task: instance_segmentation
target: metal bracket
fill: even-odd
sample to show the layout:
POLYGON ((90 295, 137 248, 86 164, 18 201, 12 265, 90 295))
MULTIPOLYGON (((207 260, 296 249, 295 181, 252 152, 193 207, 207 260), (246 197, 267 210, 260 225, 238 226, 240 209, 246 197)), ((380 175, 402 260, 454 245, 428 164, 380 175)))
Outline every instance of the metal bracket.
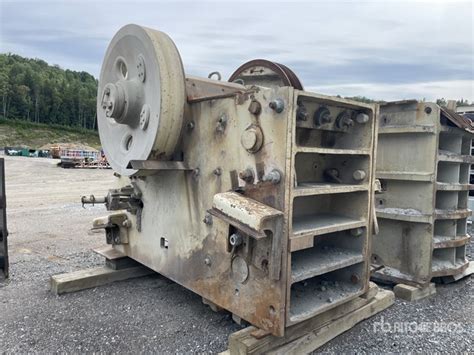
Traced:
POLYGON ((153 172, 153 171, 176 170, 189 171, 194 169, 188 166, 187 163, 180 161, 169 161, 147 160, 132 160, 127 164, 127 169, 143 170, 153 172))
POLYGON ((282 256, 283 212, 264 204, 235 192, 225 192, 214 195, 213 202, 213 208, 207 211, 211 214, 256 239, 264 238, 272 235, 272 243, 269 270, 271 278, 275 280, 280 279, 281 260, 282 256))
POLYGON ((132 225, 130 220, 125 212, 121 212, 117 213, 114 213, 107 216, 97 218, 93 220, 93 230, 101 229, 105 229, 106 233, 106 238, 107 244, 113 244, 111 245, 122 244, 128 244, 129 240, 129 229, 132 225))
POLYGON ((214 99, 223 98, 245 93, 251 91, 244 86, 239 84, 219 81, 190 76, 186 77, 186 91, 188 103, 192 103, 214 99))

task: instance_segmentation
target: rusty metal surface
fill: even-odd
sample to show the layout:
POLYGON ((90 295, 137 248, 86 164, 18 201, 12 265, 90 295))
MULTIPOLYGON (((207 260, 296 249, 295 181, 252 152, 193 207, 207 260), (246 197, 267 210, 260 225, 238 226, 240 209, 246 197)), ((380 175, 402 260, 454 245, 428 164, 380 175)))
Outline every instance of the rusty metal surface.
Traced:
POLYGON ((130 162, 131 168, 137 171, 132 177, 120 176, 116 191, 126 190, 129 194, 123 199, 130 204, 125 218, 115 222, 107 219, 99 224, 117 236, 116 227, 127 232, 126 242, 119 238, 112 247, 120 252, 199 294, 208 303, 232 312, 235 316, 277 336, 283 336, 287 326, 329 311, 367 291, 370 248, 368 237, 372 229, 373 160, 376 126, 376 106, 297 90, 302 87, 297 77, 285 66, 259 61, 263 76, 270 78, 269 85, 240 84, 190 77, 185 79, 186 101, 181 133, 170 162, 157 157, 130 162), (302 277, 293 276, 307 259, 298 252, 305 248, 318 257, 330 249, 329 265, 321 265, 321 258, 316 257, 302 277), (307 239, 317 236, 314 243, 308 243, 293 254, 288 247, 298 234, 302 220, 307 239), (329 107, 334 119, 320 128, 311 118, 321 107, 329 107), (348 169, 338 181, 328 180, 321 167, 326 164, 348 169), (295 284, 306 281, 312 284, 304 290, 305 286, 295 284), (322 136, 331 135, 332 141, 320 140, 322 136), (302 104, 307 108, 308 115, 302 115, 302 104), (338 253, 334 243, 346 252, 338 253), (304 125, 301 118, 311 117, 304 125), (344 125, 338 122, 344 115, 344 125))
MULTIPOLYGON (((290 228, 294 198, 299 195, 294 191, 295 167, 294 156, 297 152, 293 136, 296 131, 295 115, 296 98, 294 89, 290 87, 259 89, 251 95, 233 95, 225 98, 192 102, 185 117, 184 128, 193 122, 192 129, 184 129, 179 145, 183 156, 182 164, 194 167, 193 171, 163 170, 134 182, 143 195, 142 227, 140 232, 130 227, 128 244, 114 245, 117 250, 192 290, 219 307, 226 309, 252 324, 275 335, 283 335, 286 326, 331 309, 365 292, 368 284, 369 245, 367 239, 359 245, 363 263, 355 268, 358 286, 342 293, 340 298, 290 321, 290 292, 291 256, 287 249, 292 232, 290 228), (249 152, 240 137, 250 125, 261 128, 263 142, 259 151, 249 152), (236 249, 229 244, 229 236, 237 232, 242 233, 243 243, 236 249), (283 101, 283 112, 278 112, 270 107, 269 103, 276 99, 283 101), (256 111, 251 108, 253 102, 259 102, 262 109, 256 111), (242 171, 251 170, 251 181, 242 171)), ((364 144, 364 153, 370 161, 374 149, 375 121, 374 105, 359 105, 353 101, 334 99, 327 96, 298 92, 304 99, 326 105, 343 105, 338 109, 368 110, 371 120, 366 129, 368 133, 358 133, 360 139, 350 144, 364 144)), ((366 183, 354 193, 352 186, 346 188, 349 193, 362 194, 367 197, 357 199, 357 213, 363 216, 362 225, 366 228, 365 239, 371 229, 371 200, 373 175, 369 174, 366 183)), ((130 224, 135 225, 137 216, 129 214, 130 224)), ((128 185, 130 180, 122 176, 121 184, 128 185)), ((322 185, 325 194, 331 193, 326 184, 322 185)), ((363 163, 364 169, 373 169, 372 165, 363 163)), ((349 155, 355 150, 347 149, 349 155)), ((344 211, 343 203, 338 208, 344 211)))
POLYGON ((0 157, 0 277, 2 273, 4 277, 8 277, 9 273, 9 269, 8 248, 7 240, 8 234, 6 216, 6 205, 5 182, 5 166, 4 159, 0 157))
POLYGON ((243 94, 249 91, 243 85, 215 80, 190 76, 187 76, 185 80, 187 99, 188 103, 198 102, 207 100, 223 98, 234 96, 238 94, 243 94))
POLYGON ((471 133, 474 133, 474 123, 469 119, 457 113, 456 112, 444 107, 440 107, 442 115, 442 117, 445 117, 449 122, 453 124, 457 127, 465 130, 471 133))
MULTIPOLYGON (((285 203, 286 179, 276 185, 262 181, 264 175, 277 168, 287 177, 287 142, 289 119, 291 112, 291 92, 288 87, 274 91, 257 92, 252 99, 247 95, 194 102, 185 118, 185 128, 190 122, 194 122, 192 129, 184 129, 180 146, 184 157, 183 164, 195 166, 196 172, 165 170, 137 181, 138 187, 143 193, 142 233, 131 228, 129 244, 114 246, 120 251, 199 294, 260 328, 266 329, 277 335, 284 334, 286 278, 286 258, 287 232, 286 217, 280 218, 271 235, 257 240, 249 236, 245 237, 245 247, 238 248, 233 254, 228 244, 229 234, 234 227, 225 221, 215 217, 209 218, 207 211, 212 207, 214 194, 237 189, 246 196, 283 213, 287 208, 285 203), (248 153, 241 145, 241 134, 251 124, 260 126, 264 132, 263 145, 257 153, 248 153), (276 96, 285 99, 285 111, 277 115, 273 110, 265 108, 257 117, 247 109, 254 99, 262 103, 262 107, 268 107, 268 102, 276 96), (238 172, 246 167, 255 172, 255 183, 249 184, 238 177, 238 172), (222 125, 222 115, 226 115, 226 125, 222 125), (167 248, 162 245, 161 240, 166 241, 167 248)), ((129 179, 122 178, 122 184, 128 184, 129 179)), ((136 216, 130 215, 133 224, 136 216)), ((210 81, 218 85, 222 84, 216 81, 210 81)))
POLYGON ((295 73, 288 67, 282 64, 263 59, 256 59, 245 63, 238 68, 230 77, 228 81, 231 82, 236 82, 239 80, 243 81, 245 85, 258 85, 265 86, 269 83, 272 83, 277 86, 290 86, 299 90, 303 90, 303 86, 295 73))
POLYGON ((186 164, 180 161, 168 161, 146 160, 131 160, 129 164, 130 168, 140 171, 153 171, 157 172, 167 170, 174 170, 178 171, 179 170, 185 171, 194 170, 186 164))
POLYGON ((283 212, 234 192, 227 192, 214 195, 213 204, 213 209, 214 209, 231 218, 237 220, 251 229, 253 229, 258 234, 264 235, 264 229, 267 225, 267 221, 283 215, 283 212))

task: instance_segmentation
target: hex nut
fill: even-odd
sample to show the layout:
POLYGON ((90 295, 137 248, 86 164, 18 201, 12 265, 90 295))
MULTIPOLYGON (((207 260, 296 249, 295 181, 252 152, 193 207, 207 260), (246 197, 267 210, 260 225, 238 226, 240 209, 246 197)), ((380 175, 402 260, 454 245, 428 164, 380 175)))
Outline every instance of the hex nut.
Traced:
POLYGON ((296 119, 300 121, 307 121, 309 116, 309 115, 305 106, 303 105, 298 105, 296 116, 296 119))
POLYGON ((248 183, 253 183, 255 176, 253 170, 249 168, 246 169, 241 171, 239 174, 240 179, 248 183))
POLYGON ((315 126, 320 126, 324 124, 330 123, 332 121, 332 117, 330 112, 328 108, 323 106, 320 106, 315 112, 313 116, 313 121, 315 126))
POLYGON ((343 130, 347 130, 353 126, 354 124, 354 122, 347 111, 343 111, 338 115, 336 119, 335 124, 337 128, 343 130))
POLYGON ((243 238, 240 234, 236 233, 233 233, 229 238, 229 242, 231 246, 238 246, 242 244, 243 242, 243 238))
POLYGON ((207 225, 212 225, 213 221, 212 216, 210 214, 206 214, 203 220, 203 222, 207 225))

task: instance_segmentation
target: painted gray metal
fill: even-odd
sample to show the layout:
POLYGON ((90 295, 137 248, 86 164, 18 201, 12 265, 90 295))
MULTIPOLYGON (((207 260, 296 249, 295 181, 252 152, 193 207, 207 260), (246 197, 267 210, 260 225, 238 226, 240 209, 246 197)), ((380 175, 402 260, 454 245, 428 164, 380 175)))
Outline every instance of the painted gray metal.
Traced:
POLYGON ((469 182, 469 166, 474 162, 470 149, 473 136, 471 126, 456 114, 431 103, 412 101, 407 101, 388 103, 381 106, 380 113, 376 176, 381 181, 382 192, 376 195, 375 201, 379 230, 373 241, 373 263, 384 267, 377 272, 377 277, 397 282, 425 285, 434 277, 452 276, 462 273, 468 266, 466 255, 466 245, 469 241, 466 225, 471 212, 468 208, 468 192, 472 187, 469 182))

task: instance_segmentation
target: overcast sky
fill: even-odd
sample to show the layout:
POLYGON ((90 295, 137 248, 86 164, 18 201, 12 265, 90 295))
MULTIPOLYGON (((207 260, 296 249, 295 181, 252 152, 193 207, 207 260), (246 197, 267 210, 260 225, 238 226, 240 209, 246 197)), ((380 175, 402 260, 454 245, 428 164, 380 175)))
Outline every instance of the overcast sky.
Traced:
POLYGON ((36 57, 65 68, 88 71, 97 77, 108 42, 119 28, 128 23, 135 23, 164 31, 174 40, 181 54, 187 74, 205 76, 216 69, 226 78, 241 64, 251 59, 264 58, 285 64, 294 70, 307 90, 346 96, 365 96, 376 99, 390 100, 412 98, 433 100, 441 97, 474 101, 474 9, 472 1, 313 1, 309 2, 253 1, 186 2, 182 1, 44 1, 0 0, 0 52, 12 52, 28 57, 36 57))

